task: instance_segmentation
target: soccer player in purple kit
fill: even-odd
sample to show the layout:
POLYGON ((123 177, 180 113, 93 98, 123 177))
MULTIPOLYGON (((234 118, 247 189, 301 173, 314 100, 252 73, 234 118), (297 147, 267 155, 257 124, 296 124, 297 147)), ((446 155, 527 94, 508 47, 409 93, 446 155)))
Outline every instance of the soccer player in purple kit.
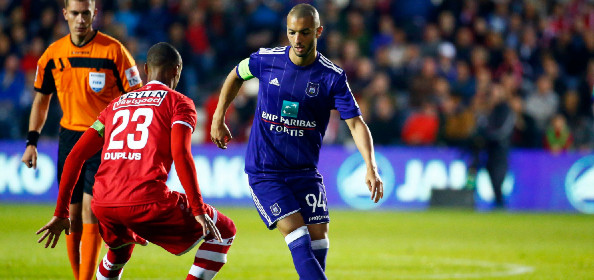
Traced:
POLYGON ((257 108, 247 147, 245 170, 248 176, 254 202, 262 219, 270 230, 278 228, 290 249, 295 267, 300 279, 327 279, 325 275, 326 257, 329 247, 328 231, 330 222, 325 189, 322 178, 317 169, 322 139, 328 124, 331 110, 336 109, 347 123, 358 149, 366 162, 367 170, 365 181, 371 193, 371 199, 377 203, 383 196, 383 184, 377 170, 372 137, 349 87, 344 71, 316 50, 317 42, 323 31, 317 10, 309 4, 298 4, 291 9, 287 17, 287 35, 291 46, 272 48, 262 48, 241 62, 230 72, 223 85, 212 123, 211 139, 220 148, 225 149, 232 136, 224 121, 226 111, 244 81, 255 77, 259 79, 259 88, 257 108))

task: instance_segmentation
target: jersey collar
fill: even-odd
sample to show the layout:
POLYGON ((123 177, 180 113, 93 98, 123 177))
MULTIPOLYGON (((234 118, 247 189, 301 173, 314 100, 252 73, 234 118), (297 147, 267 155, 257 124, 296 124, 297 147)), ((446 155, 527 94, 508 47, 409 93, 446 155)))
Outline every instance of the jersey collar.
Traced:
POLYGON ((149 82, 148 81, 147 85, 150 84, 159 84, 165 86, 166 86, 165 84, 161 82, 156 80, 153 80, 149 82))
POLYGON ((94 34, 93 35, 89 40, 90 41, 85 42, 83 45, 79 46, 75 45, 72 41, 72 35, 69 33, 71 45, 72 45, 77 48, 82 48, 86 46, 88 44, 93 41, 96 36, 98 32, 98 30, 93 30, 94 34))
POLYGON ((287 46, 285 53, 285 56, 288 61, 288 65, 296 69, 305 70, 303 69, 308 69, 317 63, 318 63, 321 54, 316 50, 316 57, 314 61, 310 64, 306 66, 301 66, 294 64, 291 60, 289 56, 289 51, 290 53, 291 45, 287 46))

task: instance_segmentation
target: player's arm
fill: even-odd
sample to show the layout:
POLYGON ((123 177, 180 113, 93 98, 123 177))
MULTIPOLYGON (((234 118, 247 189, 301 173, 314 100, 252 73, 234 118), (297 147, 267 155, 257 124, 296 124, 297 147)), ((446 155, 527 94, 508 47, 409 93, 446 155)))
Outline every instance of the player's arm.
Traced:
POLYGON ((191 210, 196 219, 202 226, 205 229, 204 236, 209 232, 218 240, 223 242, 219 232, 211 218, 206 215, 206 206, 203 201, 199 188, 194 161, 191 152, 191 140, 192 128, 182 123, 175 123, 172 128, 171 141, 171 148, 173 161, 174 161, 177 174, 188 198, 191 210))
POLYGON ((27 136, 27 145, 21 161, 24 162, 27 167, 32 168, 30 167, 36 168, 37 158, 38 155, 37 150, 37 141, 39 138, 40 133, 46 121, 52 95, 50 94, 44 94, 37 91, 32 105, 29 123, 29 132, 27 136))
POLYGON ((57 243, 63 229, 69 234, 70 223, 69 216, 69 206, 73 190, 80 174, 84 162, 92 156, 101 150, 103 143, 103 130, 102 124, 97 122, 83 134, 71 151, 66 159, 61 179, 56 207, 53 218, 44 226, 35 233, 39 234, 45 232, 38 242, 41 243, 44 239, 48 238, 45 244, 46 249, 50 244, 53 249, 57 243))
POLYGON ((233 138, 225 122, 225 114, 231 103, 236 97, 243 83, 244 79, 239 76, 239 68, 244 68, 241 62, 239 66, 234 68, 228 75, 222 87, 217 107, 213 116, 211 130, 211 139, 219 148, 226 149, 227 147, 227 143, 233 138))
POLYGON ((51 97, 53 93, 57 92, 54 78, 52 73, 52 69, 55 69, 55 64, 52 58, 52 52, 49 47, 38 60, 35 80, 33 85, 36 93, 31 110, 29 124, 29 132, 27 136, 27 146, 21 160, 30 168, 36 168, 37 162, 37 140, 39 139, 40 133, 47 119, 51 97))
POLYGON ((366 183, 371 193, 371 199, 377 203, 383 196, 383 183, 378 173, 374 152, 373 141, 371 134, 366 124, 361 116, 358 116, 345 120, 353 137, 354 141, 366 164, 367 168, 366 179, 365 177, 366 183))

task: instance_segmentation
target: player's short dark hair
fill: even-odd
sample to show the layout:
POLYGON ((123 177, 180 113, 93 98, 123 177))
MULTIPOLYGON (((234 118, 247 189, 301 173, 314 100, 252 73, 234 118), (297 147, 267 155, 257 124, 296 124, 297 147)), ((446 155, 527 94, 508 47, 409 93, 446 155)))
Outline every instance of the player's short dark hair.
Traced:
POLYGON ((310 17, 314 18, 314 23, 316 28, 320 26, 320 19, 319 14, 316 8, 313 5, 303 3, 301 4, 296 5, 289 11, 288 16, 293 16, 297 18, 310 17))
POLYGON ((152 46, 149 50, 147 56, 147 63, 150 67, 159 68, 164 68, 174 67, 182 64, 182 59, 179 53, 174 46, 168 43, 164 42, 160 42, 152 46))
MULTIPOLYGON (((63 7, 67 8, 70 0, 64 0, 64 1, 65 6, 63 7)), ((85 0, 72 0, 75 1, 80 1, 78 2, 87 1, 85 0)), ((93 3, 96 1, 94 0, 88 0, 92 3, 93 3)))

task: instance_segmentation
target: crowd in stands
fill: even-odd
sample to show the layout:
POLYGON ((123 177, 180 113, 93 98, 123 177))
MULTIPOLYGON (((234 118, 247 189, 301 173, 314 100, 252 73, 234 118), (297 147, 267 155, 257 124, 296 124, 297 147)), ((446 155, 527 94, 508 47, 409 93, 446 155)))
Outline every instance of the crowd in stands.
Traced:
MULTIPOLYGON (((285 27, 285 14, 296 3, 307 2, 318 8, 324 30, 318 45, 319 51, 345 70, 352 90, 373 135, 376 145, 429 145, 452 146, 464 145, 475 135, 493 107, 492 97, 494 88, 502 89, 504 99, 516 115, 511 141, 513 147, 548 149, 556 153, 569 150, 590 151, 594 146, 594 125, 592 109, 592 90, 594 83, 594 2, 585 0, 330 0, 326 1, 240 0, 97 0, 98 13, 94 27, 120 40, 131 52, 139 66, 143 65, 147 48, 158 41, 168 41, 179 50, 184 61, 183 73, 178 90, 193 98, 201 114, 201 131, 196 142, 207 142, 211 115, 216 105, 218 91, 227 73, 241 60, 259 48, 288 45, 285 27)), ((24 139, 27 129, 37 60, 48 45, 69 32, 62 15, 63 0, 0 0, 0 139, 24 139)), ((255 105, 258 85, 250 81, 243 88, 227 118, 237 142, 247 139, 255 105)), ((324 143, 341 144, 348 139, 346 125, 333 115, 324 143)), ((53 106, 41 136, 55 138, 58 132, 59 106, 53 106)))

